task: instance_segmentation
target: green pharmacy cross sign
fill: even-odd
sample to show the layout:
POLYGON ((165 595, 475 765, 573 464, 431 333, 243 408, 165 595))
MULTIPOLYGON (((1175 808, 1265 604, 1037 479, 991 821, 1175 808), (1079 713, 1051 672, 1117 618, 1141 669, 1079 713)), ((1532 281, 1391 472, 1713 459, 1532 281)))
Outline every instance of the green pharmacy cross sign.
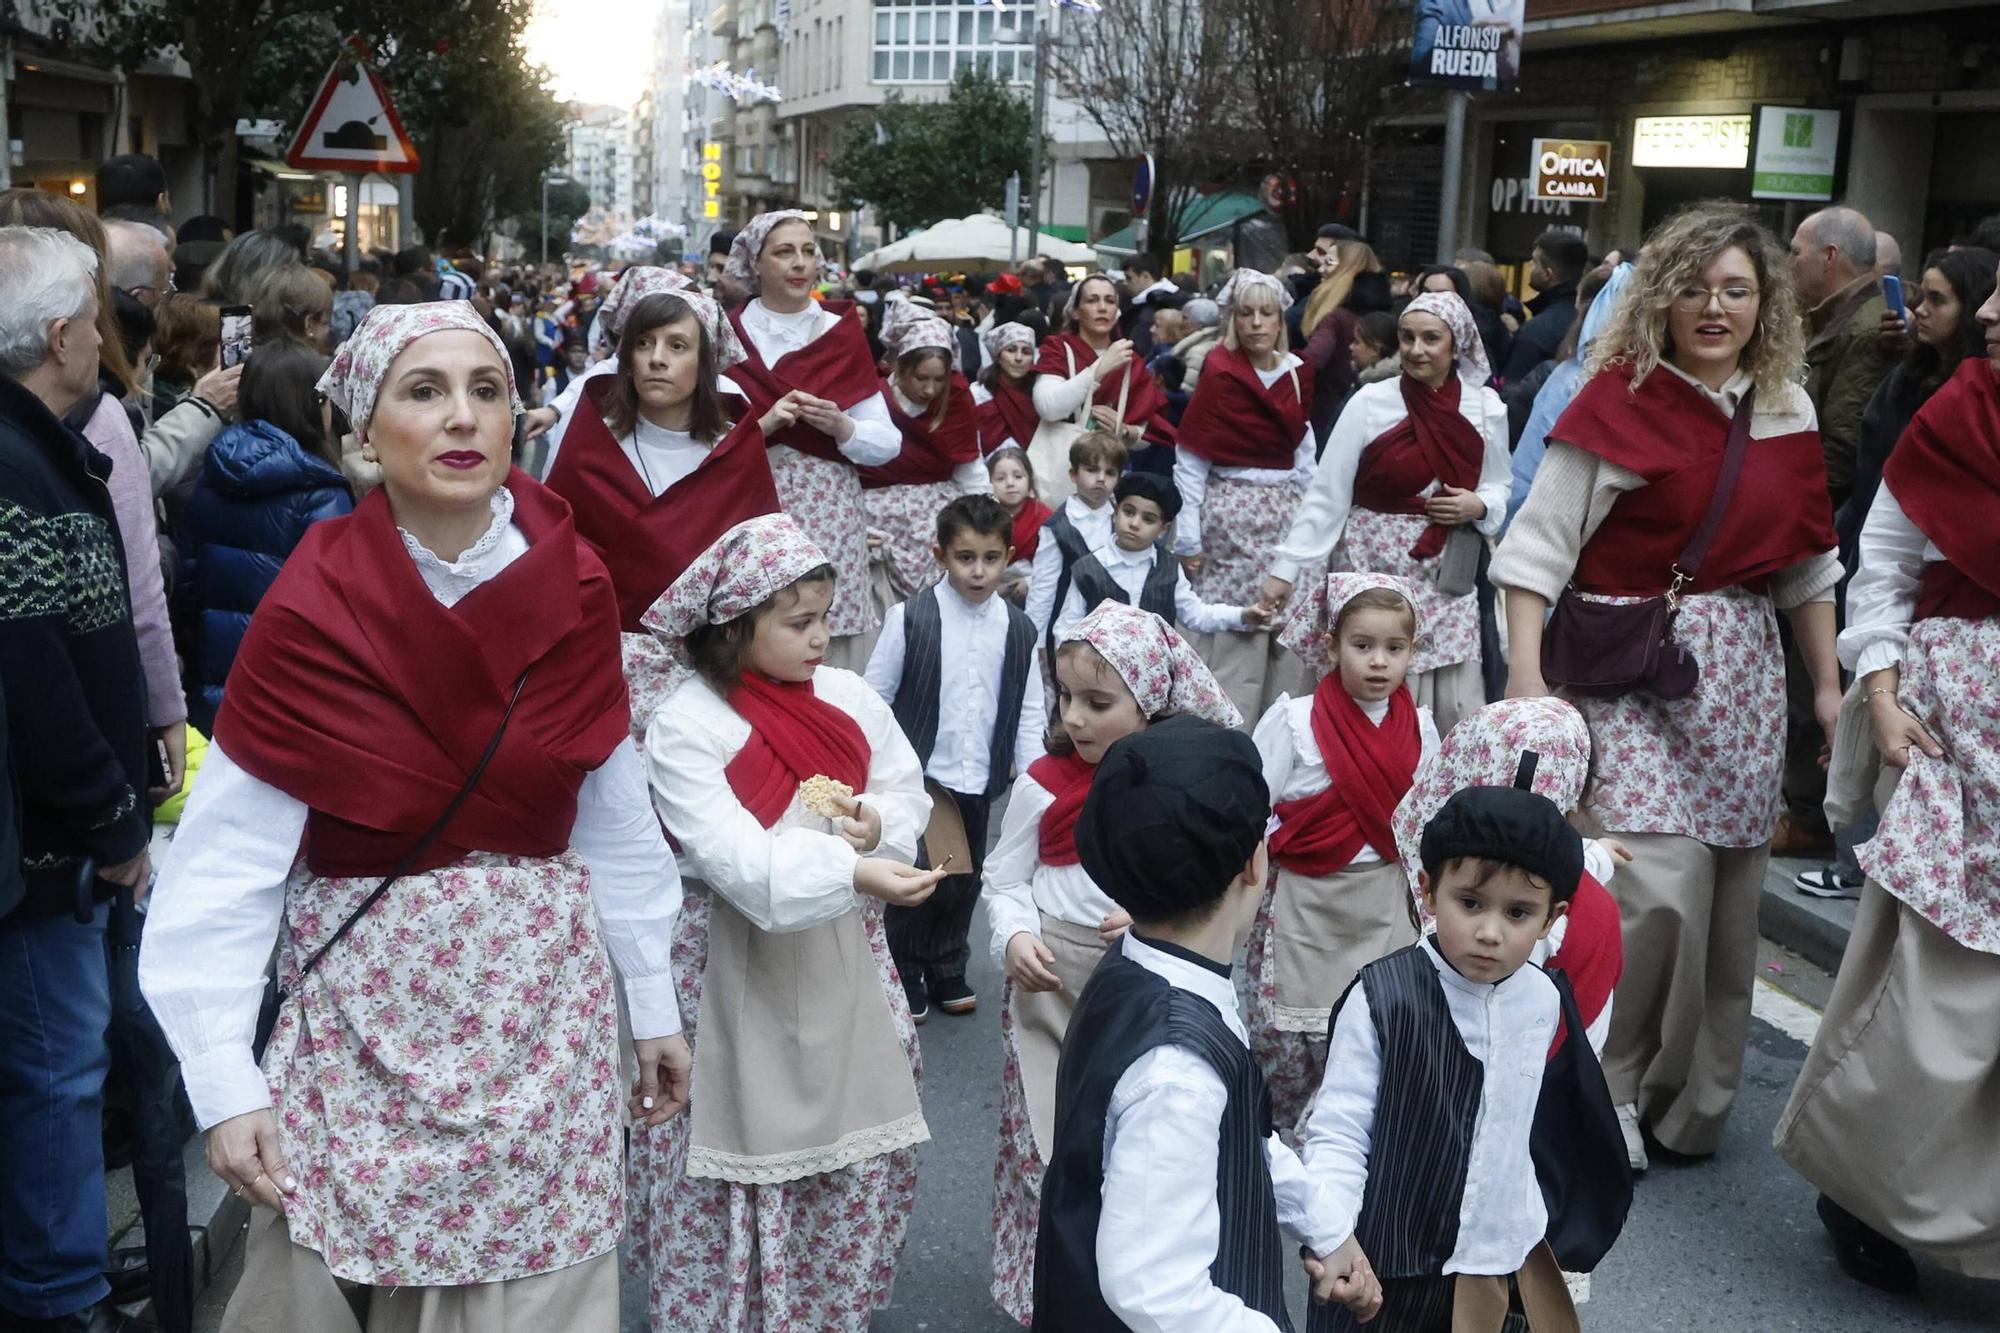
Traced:
POLYGON ((1752 194, 1754 198, 1826 201, 1833 197, 1840 141, 1841 114, 1838 110, 1772 106, 1758 107, 1755 124, 1752 169, 1752 194))

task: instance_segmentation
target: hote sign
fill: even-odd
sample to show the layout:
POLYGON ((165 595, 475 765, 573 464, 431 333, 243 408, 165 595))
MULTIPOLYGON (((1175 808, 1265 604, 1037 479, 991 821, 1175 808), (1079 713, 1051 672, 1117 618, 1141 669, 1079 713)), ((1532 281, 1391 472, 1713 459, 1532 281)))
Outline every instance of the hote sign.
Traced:
POLYGON ((1595 203, 1608 200, 1610 142, 1538 138, 1532 141, 1531 160, 1535 199, 1595 203))

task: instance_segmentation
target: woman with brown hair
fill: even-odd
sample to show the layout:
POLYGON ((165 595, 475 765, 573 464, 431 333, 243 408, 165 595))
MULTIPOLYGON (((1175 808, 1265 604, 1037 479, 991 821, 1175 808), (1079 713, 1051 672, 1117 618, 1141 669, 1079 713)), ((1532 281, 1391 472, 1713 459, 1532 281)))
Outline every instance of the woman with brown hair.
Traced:
POLYGON ((1356 370, 1350 351, 1361 314, 1388 308, 1388 291, 1380 260, 1366 241, 1341 239, 1317 255, 1323 276, 1308 298, 1299 325, 1304 344, 1302 357, 1313 373, 1313 392, 1310 416, 1316 441, 1326 439, 1341 404, 1354 387, 1356 370))
POLYGON ((1750 214, 1728 205, 1697 205, 1674 215, 1649 237, 1640 264, 1587 356, 1588 380, 1553 428, 1531 490, 1492 566, 1492 581, 1507 592, 1511 696, 1542 696, 1561 686, 1589 723, 1598 766, 1587 814, 1635 853, 1619 880, 1627 959, 1603 1063, 1635 1168, 1646 1164, 1645 1136, 1681 1155, 1713 1154, 1739 1085, 1756 959, 1758 902, 1778 811, 1784 732, 1784 669, 1775 611, 1786 610, 1815 683, 1815 709, 1830 738, 1840 699, 1832 593, 1840 576, 1813 407, 1799 387, 1804 343, 1783 247, 1750 214), (1628 644, 1647 651, 1665 634, 1651 666, 1630 667, 1607 651, 1628 644), (1617 615, 1648 617, 1636 632, 1601 626, 1617 615))
POLYGON ((155 332, 153 346, 157 359, 153 376, 154 414, 156 420, 197 391, 195 385, 218 366, 220 349, 220 309, 213 303, 191 293, 177 292, 166 295, 155 308, 155 332))
MULTIPOLYGON (((1063 329, 1044 339, 1033 369, 1032 397, 1043 423, 1081 422, 1087 428, 1119 432, 1130 452, 1144 444, 1173 446, 1177 432, 1166 414, 1167 397, 1136 354, 1130 340, 1115 337, 1121 309, 1118 288, 1107 275, 1091 273, 1071 288, 1064 310, 1063 329)), ((1068 463, 1047 431, 1038 431, 1028 450, 1045 501, 1056 505, 1069 493, 1064 481, 1068 463)))

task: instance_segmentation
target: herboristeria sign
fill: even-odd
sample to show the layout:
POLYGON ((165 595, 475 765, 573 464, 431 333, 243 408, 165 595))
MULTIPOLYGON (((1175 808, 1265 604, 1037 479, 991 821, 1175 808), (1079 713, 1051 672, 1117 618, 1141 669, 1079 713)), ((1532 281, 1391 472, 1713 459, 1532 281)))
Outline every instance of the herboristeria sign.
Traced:
POLYGON ((1525 0, 1417 0, 1409 80, 1414 84, 1472 91, 1513 91, 1518 81, 1525 0))
POLYGON ((1607 201, 1611 144, 1606 141, 1587 141, 1549 138, 1537 138, 1532 141, 1531 160, 1533 168, 1534 199, 1596 203, 1607 201))

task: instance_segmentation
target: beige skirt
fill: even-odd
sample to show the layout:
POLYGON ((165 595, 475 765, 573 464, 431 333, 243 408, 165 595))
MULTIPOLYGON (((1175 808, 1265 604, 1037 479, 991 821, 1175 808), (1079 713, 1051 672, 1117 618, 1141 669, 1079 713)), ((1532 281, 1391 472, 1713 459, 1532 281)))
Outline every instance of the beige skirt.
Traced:
POLYGON ((1408 879, 1400 862, 1375 861, 1361 866, 1350 865, 1330 876, 1308 877, 1278 867, 1273 894, 1274 1025, 1279 1031, 1326 1034, 1334 1005, 1363 966, 1417 940, 1418 935, 1408 879))
POLYGON ((2000 1156, 2000 1020, 2000 957, 1963 947, 1872 880, 1866 882, 1849 944, 1820 1028, 1773 1139, 1781 1155, 1819 1190, 1882 1234, 1948 1270, 1978 1279, 2000 1280, 2000 1156))
POLYGON ((1052 1150, 1056 1076, 1063 1037, 1081 991, 1107 949, 1094 927, 1075 925, 1042 913, 1040 931, 1041 941, 1054 957, 1053 970, 1063 983, 1057 991, 1033 992, 1014 987, 1016 1030, 1022 1081, 1028 1107, 1030 1125, 1039 1157, 1046 1162, 1052 1150))

